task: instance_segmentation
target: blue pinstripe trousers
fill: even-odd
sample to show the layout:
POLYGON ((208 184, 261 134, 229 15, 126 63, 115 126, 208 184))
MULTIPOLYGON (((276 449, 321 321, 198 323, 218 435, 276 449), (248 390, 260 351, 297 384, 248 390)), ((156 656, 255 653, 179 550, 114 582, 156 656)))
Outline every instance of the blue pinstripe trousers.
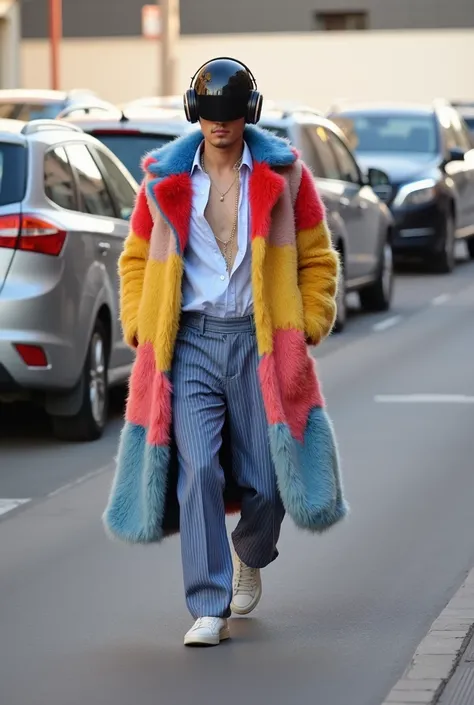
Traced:
POLYGON ((230 615, 233 570, 230 548, 226 531, 223 495, 224 477, 218 458, 224 417, 227 412, 232 442, 232 459, 235 478, 244 491, 240 521, 232 536, 234 547, 241 560, 250 567, 259 568, 266 566, 278 556, 276 548, 284 511, 277 487, 275 473, 270 453, 265 413, 257 373, 258 357, 254 323, 252 317, 223 319, 198 314, 184 313, 176 343, 172 373, 173 383, 173 419, 179 466, 178 492, 183 570, 187 606, 193 617, 208 616, 226 617, 230 615))

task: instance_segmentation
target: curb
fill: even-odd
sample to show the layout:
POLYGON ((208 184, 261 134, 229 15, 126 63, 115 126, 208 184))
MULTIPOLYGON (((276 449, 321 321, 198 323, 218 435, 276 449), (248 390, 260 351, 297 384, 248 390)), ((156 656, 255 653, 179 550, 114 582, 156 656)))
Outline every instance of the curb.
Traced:
POLYGON ((419 645, 408 667, 401 678, 381 705, 436 705, 460 661, 474 633, 474 568, 461 587, 432 625, 428 633, 419 645))

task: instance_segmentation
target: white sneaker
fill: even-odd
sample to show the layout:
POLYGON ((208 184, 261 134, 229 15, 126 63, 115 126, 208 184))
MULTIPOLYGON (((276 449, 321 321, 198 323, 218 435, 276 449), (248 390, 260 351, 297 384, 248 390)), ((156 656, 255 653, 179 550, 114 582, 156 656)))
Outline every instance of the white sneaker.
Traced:
POLYGON ((196 645, 209 646, 219 645, 221 641, 225 640, 230 638, 230 634, 227 619, 216 617, 202 617, 197 619, 195 623, 185 636, 184 640, 184 644, 188 646, 196 645))
POLYGON ((232 612, 239 615, 246 615, 253 611, 260 600, 262 593, 262 585, 261 581, 260 570, 248 567, 241 561, 235 552, 234 554, 233 599, 231 605, 232 612))

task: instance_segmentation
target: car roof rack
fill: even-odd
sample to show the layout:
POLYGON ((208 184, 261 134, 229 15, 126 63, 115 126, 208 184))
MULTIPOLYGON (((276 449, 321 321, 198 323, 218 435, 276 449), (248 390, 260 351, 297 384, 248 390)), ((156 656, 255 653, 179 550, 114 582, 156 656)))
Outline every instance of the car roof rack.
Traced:
POLYGON ((121 120, 125 120, 127 119, 123 111, 113 104, 104 102, 92 102, 88 103, 84 102, 84 103, 73 104, 66 107, 57 115, 56 120, 68 117, 72 114, 78 112, 89 113, 95 111, 99 111, 118 114, 121 115, 121 120))
POLYGON ((75 125, 57 120, 58 119, 40 119, 36 120, 32 120, 25 124, 20 133, 24 135, 29 135, 46 130, 63 130, 79 132, 84 132, 81 128, 75 125))

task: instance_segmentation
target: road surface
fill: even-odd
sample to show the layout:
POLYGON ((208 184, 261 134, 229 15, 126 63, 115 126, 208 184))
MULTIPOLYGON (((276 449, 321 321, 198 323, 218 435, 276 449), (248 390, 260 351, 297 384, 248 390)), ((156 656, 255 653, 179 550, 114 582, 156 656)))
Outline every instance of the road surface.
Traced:
POLYGON ((112 476, 112 466, 122 410, 118 404, 103 440, 90 445, 64 445, 54 440, 42 415, 4 408, 0 421, 0 704, 7 705, 131 705, 136 702, 160 705, 268 703, 282 705, 379 705, 406 666, 414 649, 474 562, 474 264, 465 262, 450 277, 405 274, 399 278, 394 308, 390 313, 371 316, 353 314, 346 332, 327 341, 317 353, 325 392, 340 441, 347 495, 353 510, 349 519, 322 538, 305 535, 285 520, 278 561, 264 572, 264 597, 252 617, 231 619, 232 641, 210 650, 185 650, 181 640, 191 621, 184 607, 178 539, 174 538, 157 547, 131 547, 107 540, 100 521, 112 476))

